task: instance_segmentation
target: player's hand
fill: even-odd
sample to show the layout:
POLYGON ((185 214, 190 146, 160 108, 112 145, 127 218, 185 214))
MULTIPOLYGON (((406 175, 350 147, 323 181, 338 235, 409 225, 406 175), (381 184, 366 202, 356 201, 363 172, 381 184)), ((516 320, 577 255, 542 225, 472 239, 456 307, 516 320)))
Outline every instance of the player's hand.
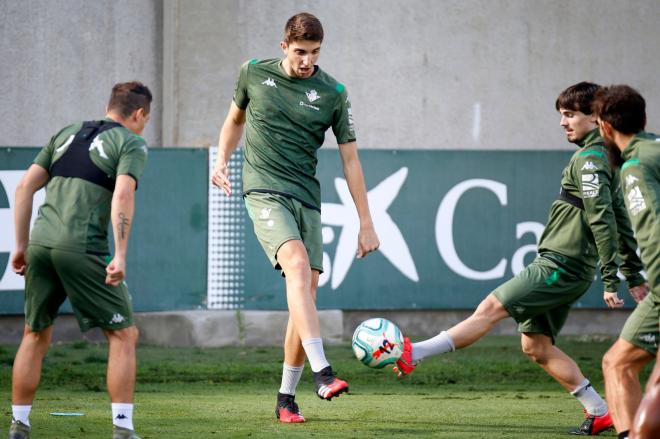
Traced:
POLYGON ((229 177, 229 168, 227 164, 216 165, 212 178, 212 183, 217 187, 223 190, 226 196, 230 196, 232 191, 231 187, 231 183, 229 177))
POLYGON ((608 307, 614 309, 623 307, 624 303, 624 301, 618 297, 618 293, 616 292, 609 292, 605 291, 603 297, 604 300, 608 307))
POLYGON ((630 295, 632 296, 636 303, 640 303, 647 295, 649 291, 648 282, 647 284, 646 282, 642 284, 634 287, 630 287, 629 290, 630 295))
POLYGON ((125 260, 121 258, 115 257, 111 261, 106 268, 106 276, 105 283, 109 285, 116 286, 120 284, 124 280, 125 276, 125 260))
POLYGON ((373 226, 361 228, 358 236, 358 241, 357 258, 361 258, 365 256, 369 253, 374 251, 378 249, 380 244, 378 237, 373 226))
POLYGON ((15 250, 12 256, 11 261, 12 269, 16 274, 20 275, 24 275, 26 270, 27 264, 25 257, 25 250, 15 250))

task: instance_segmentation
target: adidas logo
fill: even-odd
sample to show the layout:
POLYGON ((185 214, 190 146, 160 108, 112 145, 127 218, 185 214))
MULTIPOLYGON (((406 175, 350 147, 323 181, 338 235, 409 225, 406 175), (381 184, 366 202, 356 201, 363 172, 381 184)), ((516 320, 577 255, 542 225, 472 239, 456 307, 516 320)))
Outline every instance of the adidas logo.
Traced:
POLYGON ((119 414, 114 418, 120 420, 127 419, 127 416, 123 414, 119 414))

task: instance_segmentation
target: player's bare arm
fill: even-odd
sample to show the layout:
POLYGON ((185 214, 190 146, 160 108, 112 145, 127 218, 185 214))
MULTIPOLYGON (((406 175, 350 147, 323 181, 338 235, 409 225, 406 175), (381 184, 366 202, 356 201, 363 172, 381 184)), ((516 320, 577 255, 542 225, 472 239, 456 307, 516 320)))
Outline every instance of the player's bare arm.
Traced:
POLYGON ((242 110, 232 101, 229 111, 222 128, 219 137, 217 158, 212 178, 212 183, 219 188, 222 189, 227 196, 231 196, 231 183, 229 179, 229 174, 228 163, 232 153, 235 150, 242 135, 245 122, 245 110, 242 110))
POLYGON ((369 208, 366 188, 361 164, 358 155, 356 142, 351 142, 338 145, 343 164, 343 170, 352 197, 355 204, 360 222, 360 230, 358 238, 358 246, 357 257, 361 258, 378 249, 380 243, 374 227, 369 208))
POLYGON ((126 255, 134 211, 134 203, 136 186, 136 182, 130 175, 118 175, 112 201, 111 216, 115 247, 115 253, 113 258, 106 268, 106 283, 112 285, 117 285, 125 279, 126 263, 126 255))
POLYGON ((15 236, 16 246, 11 261, 13 271, 20 275, 24 275, 26 269, 25 252, 27 248, 29 237, 29 227, 32 214, 32 210, 34 193, 46 185, 49 179, 49 175, 46 169, 36 164, 32 164, 24 175, 16 188, 14 213, 15 221, 15 236))

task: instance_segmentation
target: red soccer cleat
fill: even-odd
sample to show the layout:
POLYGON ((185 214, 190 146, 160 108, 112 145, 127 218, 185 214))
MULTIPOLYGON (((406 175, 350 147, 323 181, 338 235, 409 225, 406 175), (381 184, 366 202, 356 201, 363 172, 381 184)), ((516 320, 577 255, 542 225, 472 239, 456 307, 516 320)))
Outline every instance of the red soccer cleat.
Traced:
POLYGON ((348 392, 349 386, 347 382, 335 377, 335 374, 330 366, 328 366, 318 372, 314 372, 313 375, 316 386, 316 392, 320 399, 330 400, 334 397, 339 395, 344 392, 348 392))
POLYGON ((404 375, 408 375, 412 373, 416 366, 416 365, 412 360, 412 345, 408 337, 404 337, 403 352, 401 357, 396 361, 396 365, 393 370, 400 376, 404 375))
POLYGON ((584 409, 585 421, 576 429, 570 431, 571 434, 576 435, 584 435, 588 436, 593 435, 597 435, 600 433, 613 427, 613 421, 608 411, 603 416, 596 416, 588 414, 584 409))
POLYGON ((277 403, 275 413, 278 420, 283 423, 301 423, 305 422, 305 419, 299 410, 298 406, 295 402, 295 396, 286 394, 278 393, 277 403))

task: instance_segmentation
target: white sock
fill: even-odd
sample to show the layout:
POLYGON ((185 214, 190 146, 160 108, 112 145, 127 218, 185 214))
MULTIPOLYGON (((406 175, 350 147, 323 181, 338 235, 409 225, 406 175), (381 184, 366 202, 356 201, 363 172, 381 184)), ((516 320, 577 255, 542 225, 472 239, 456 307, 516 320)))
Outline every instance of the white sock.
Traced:
POLYGON ((575 396, 589 414, 595 416, 602 416, 608 411, 606 402, 604 401, 591 385, 588 379, 585 378, 583 382, 570 394, 575 396))
POLYGON ((285 363, 283 365, 283 371, 281 385, 279 393, 291 395, 295 395, 296 388, 298 384, 303 372, 304 366, 290 366, 285 363))
POLYGON ((303 340, 302 344, 305 351, 311 367, 313 372, 318 372, 323 369, 330 365, 326 359, 323 348, 322 339, 320 338, 308 338, 310 339, 303 340))
POLYGON ((441 333, 430 339, 417 343, 412 344, 412 361, 414 363, 426 357, 448 352, 451 352, 455 350, 454 342, 450 335, 446 331, 442 331, 441 333))
POLYGON ((133 403, 111 403, 113 423, 113 425, 131 430, 134 430, 132 418, 133 412, 133 403))
POLYGON ((29 416, 32 406, 33 405, 12 405, 12 415, 14 421, 19 421, 25 425, 30 426, 29 420, 29 416))

